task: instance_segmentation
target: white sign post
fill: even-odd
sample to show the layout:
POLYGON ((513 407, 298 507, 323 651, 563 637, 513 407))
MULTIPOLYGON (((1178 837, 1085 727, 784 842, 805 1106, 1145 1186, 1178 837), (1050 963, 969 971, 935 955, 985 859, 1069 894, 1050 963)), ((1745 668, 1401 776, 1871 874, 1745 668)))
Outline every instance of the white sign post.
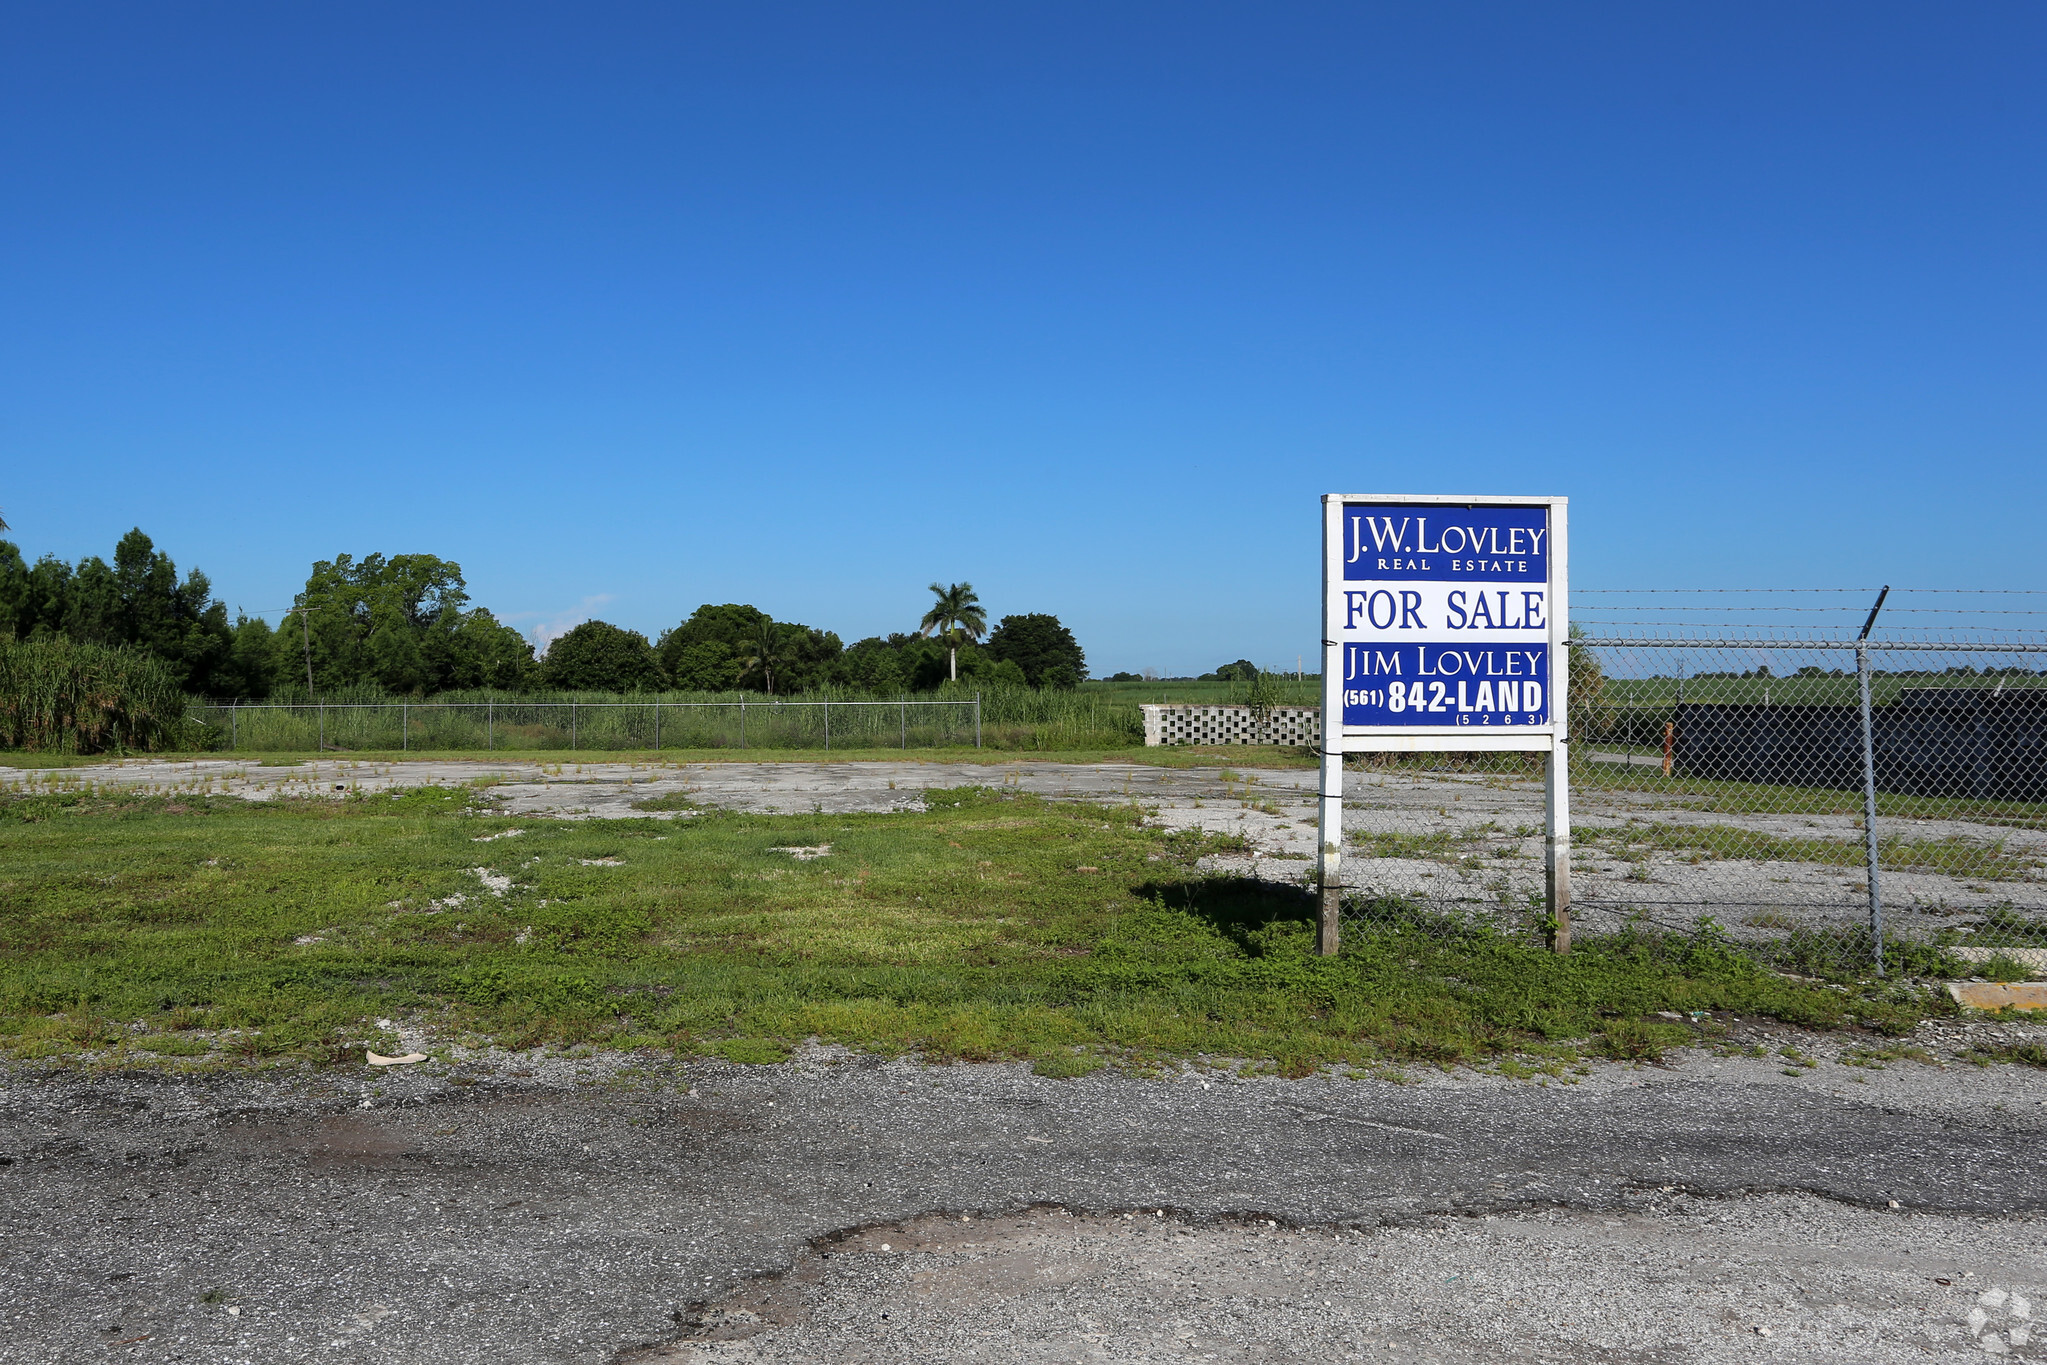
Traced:
POLYGON ((1554 948, 1569 948, 1567 498, 1331 495, 1324 497, 1323 658, 1318 953, 1334 954, 1339 942, 1344 754, 1357 752, 1522 751, 1546 754, 1546 887, 1554 948))

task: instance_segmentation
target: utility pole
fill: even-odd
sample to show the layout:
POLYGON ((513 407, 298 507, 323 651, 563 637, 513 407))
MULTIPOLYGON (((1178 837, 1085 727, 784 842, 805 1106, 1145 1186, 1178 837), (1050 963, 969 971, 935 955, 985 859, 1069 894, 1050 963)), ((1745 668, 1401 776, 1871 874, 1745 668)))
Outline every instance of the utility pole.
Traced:
POLYGON ((307 622, 306 606, 304 597, 301 593, 298 605, 298 613, 301 617, 302 635, 304 642, 305 658, 308 686, 308 700, 312 701, 314 694, 313 669, 310 653, 309 626, 307 622))

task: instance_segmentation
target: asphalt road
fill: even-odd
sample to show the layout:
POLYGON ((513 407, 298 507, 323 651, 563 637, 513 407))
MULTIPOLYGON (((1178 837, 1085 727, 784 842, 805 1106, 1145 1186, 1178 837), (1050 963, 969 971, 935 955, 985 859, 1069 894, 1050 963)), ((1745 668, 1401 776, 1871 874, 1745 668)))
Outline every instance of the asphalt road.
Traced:
MULTIPOLYGON (((1996 1351, 2027 1359, 2031 1301, 2047 1301, 2047 1072, 1895 1061, 1883 1070, 1696 1055, 1668 1068, 1601 1067, 1575 1085, 1434 1074, 1412 1084, 1335 1077, 1234 1079, 1217 1073, 1045 1080, 1018 1066, 941 1067, 813 1052, 777 1068, 616 1059, 485 1058, 391 1072, 89 1077, 16 1068, 0 1077, 0 1361, 624 1362, 638 1360, 1925 1360, 1996 1351)), ((1960 1031, 1921 1040, 1952 1056, 1960 1031)))

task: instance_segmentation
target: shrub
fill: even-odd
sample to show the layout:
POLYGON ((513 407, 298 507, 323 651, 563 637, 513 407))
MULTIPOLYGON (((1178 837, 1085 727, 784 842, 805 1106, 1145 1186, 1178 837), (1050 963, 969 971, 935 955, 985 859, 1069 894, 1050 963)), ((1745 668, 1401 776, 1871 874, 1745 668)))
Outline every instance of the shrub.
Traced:
POLYGON ((548 685, 559 689, 635 692, 659 689, 663 683, 662 664, 644 635, 601 621, 586 621, 552 643, 542 664, 543 676, 548 685))
POLYGON ((1036 613, 1004 616, 987 640, 986 652, 994 661, 1014 663, 1029 686, 1071 689, 1086 677, 1085 655, 1069 629, 1051 614, 1036 613))

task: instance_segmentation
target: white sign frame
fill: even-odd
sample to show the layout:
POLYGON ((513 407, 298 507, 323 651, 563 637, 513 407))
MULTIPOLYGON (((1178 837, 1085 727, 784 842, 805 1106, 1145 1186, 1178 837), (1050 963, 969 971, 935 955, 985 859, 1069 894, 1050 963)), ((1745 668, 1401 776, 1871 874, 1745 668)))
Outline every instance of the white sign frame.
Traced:
MULTIPOLYGON (((1570 939, 1568 753, 1568 497, 1556 496, 1330 494, 1323 496, 1322 727, 1317 883, 1321 890, 1317 951, 1332 955, 1339 947, 1344 754, 1363 752, 1538 752, 1545 755, 1545 881, 1554 949, 1567 952, 1570 939), (1345 646, 1362 632, 1346 628, 1344 508, 1362 504, 1418 509, 1546 508, 1549 537, 1546 632, 1548 704, 1544 722, 1495 726, 1461 724, 1349 725, 1345 723, 1345 646)), ((1434 577, 1416 582, 1463 581, 1434 577)))

